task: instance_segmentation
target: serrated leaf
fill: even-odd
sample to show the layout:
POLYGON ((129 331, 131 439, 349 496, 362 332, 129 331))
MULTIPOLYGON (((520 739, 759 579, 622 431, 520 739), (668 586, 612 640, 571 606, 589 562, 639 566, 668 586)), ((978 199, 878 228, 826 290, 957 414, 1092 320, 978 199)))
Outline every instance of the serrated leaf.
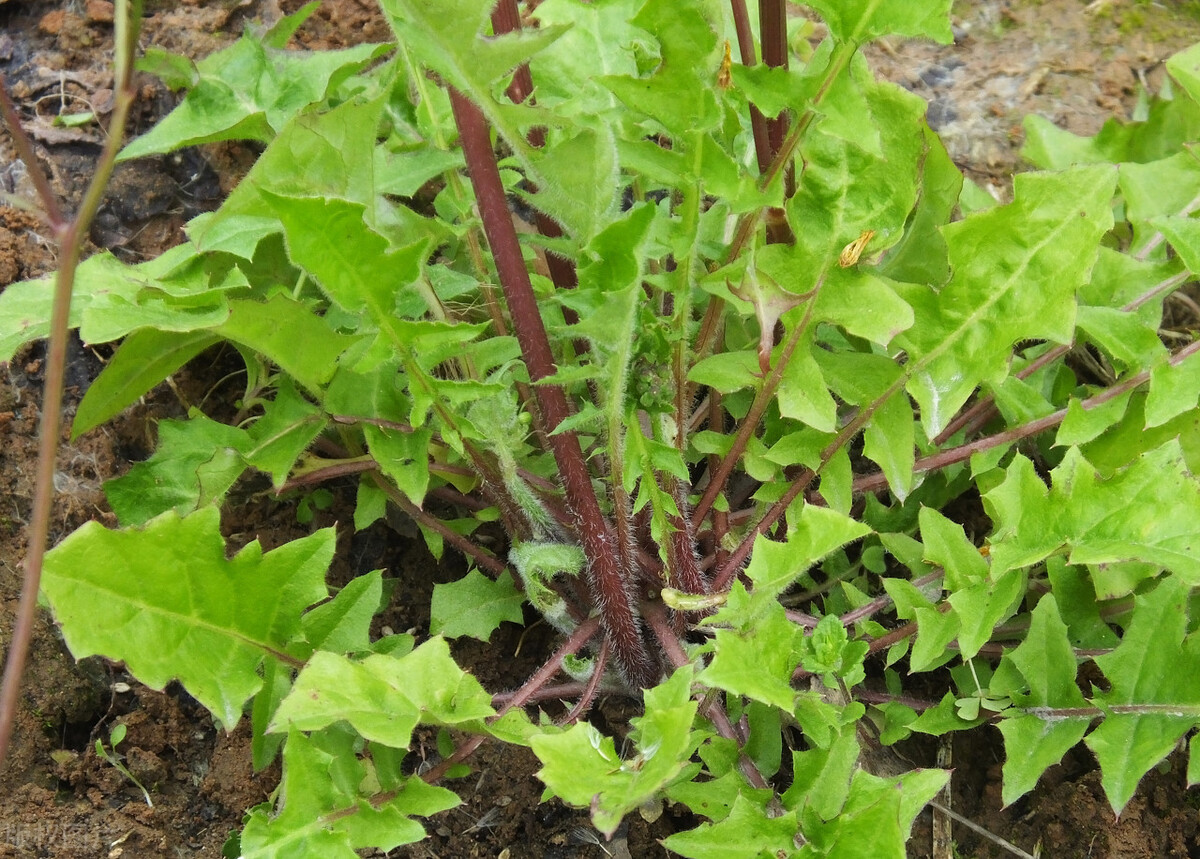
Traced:
MULTIPOLYGON (((224 290, 246 285, 238 272, 210 276, 192 246, 184 243, 155 259, 136 265, 126 265, 107 252, 94 255, 81 263, 76 272, 68 325, 80 328, 80 337, 89 343, 108 342, 147 326, 183 333, 219 324, 228 314, 224 290), (183 267, 183 282, 171 285, 167 281, 183 267)), ((9 361, 21 345, 48 336, 53 300, 53 276, 10 284, 0 295, 0 361, 9 361)))
POLYGON ((230 314, 226 321, 211 330, 230 340, 269 358, 307 390, 317 394, 337 369, 338 358, 359 338, 333 331, 326 322, 302 304, 283 295, 277 295, 266 302, 239 300, 230 302, 230 314), (295 348, 297 343, 304 343, 304 349, 295 348))
POLYGON ((700 131, 711 129, 721 118, 713 91, 721 59, 716 30, 718 22, 712 5, 703 3, 682 5, 666 0, 648 0, 630 23, 657 39, 661 61, 648 77, 606 76, 599 81, 632 111, 652 118, 673 133, 681 129, 700 131))
MULTIPOLYGON (((1142 239, 1142 232, 1155 232, 1158 228, 1151 223, 1155 218, 1165 218, 1163 225, 1170 229, 1179 225, 1173 218, 1190 211, 1193 199, 1200 191, 1200 165, 1191 152, 1176 152, 1170 157, 1144 164, 1121 164, 1119 186, 1127 207, 1127 219, 1139 230, 1138 235, 1142 239)), ((1190 253, 1189 232, 1180 231, 1176 237, 1186 252, 1190 253)))
POLYGON ((413 817, 427 817, 457 806, 461 801, 451 790, 427 784, 417 776, 410 777, 386 802, 371 801, 357 789, 365 776, 364 767, 356 761, 352 746, 323 748, 319 737, 309 738, 298 732, 289 733, 283 759, 283 784, 280 794, 280 807, 273 814, 261 805, 251 811, 240 839, 241 859, 354 859, 357 849, 375 847, 387 851, 425 838, 425 829, 413 817), (329 777, 332 771, 347 765, 347 759, 354 761, 345 784, 329 777))
MULTIPOLYGON (((796 692, 791 685, 791 677, 799 662, 799 655, 795 651, 802 632, 799 627, 787 619, 782 606, 775 602, 757 612, 754 624, 743 630, 717 629, 714 638, 714 656, 699 678, 703 683, 789 711, 792 707, 796 692)), ((736 612, 738 608, 738 591, 744 592, 740 584, 735 584, 725 612, 736 612)))
POLYGON ((886 399, 873 414, 864 432, 864 455, 879 465, 882 472, 887 479, 889 488, 898 501, 903 502, 913 488, 913 471, 915 463, 915 418, 912 405, 907 396, 901 392, 886 399))
POLYGON ((1142 776, 1167 755, 1185 733, 1200 722, 1200 636, 1186 634, 1189 585, 1181 576, 1168 576, 1148 595, 1135 597, 1135 612, 1118 648, 1094 659, 1111 685, 1111 690, 1096 695, 1095 702, 1105 709, 1119 705, 1134 706, 1134 712, 1107 712, 1103 723, 1085 739, 1101 766, 1101 782, 1112 809, 1119 814, 1132 796, 1142 776))
POLYGON ((892 35, 915 37, 928 37, 943 44, 950 44, 953 40, 950 25, 951 0, 914 0, 902 3, 889 3, 876 0, 814 0, 810 5, 819 12, 829 26, 831 32, 838 40, 859 45, 883 36, 892 35))
POLYGON ((422 243, 394 252, 383 237, 369 228, 364 219, 364 205, 343 200, 285 197, 265 190, 261 193, 284 227, 289 255, 296 264, 313 274, 332 299, 346 310, 368 312, 374 322, 382 328, 393 314, 397 293, 417 279, 426 250, 422 243))
POLYGON ((805 505, 791 529, 785 542, 772 541, 761 535, 756 539, 746 575, 754 584, 751 604, 758 608, 765 607, 816 563, 835 550, 870 533, 871 529, 850 517, 821 506, 805 505))
POLYGON ((179 333, 154 329, 143 329, 134 332, 123 341, 102 372, 88 388, 77 409, 72 425, 72 439, 77 437, 114 417, 211 345, 217 342, 217 338, 206 331, 179 333))
POLYGON ((198 80, 181 103, 148 132, 128 144, 117 158, 122 161, 171 151, 187 146, 233 139, 269 141, 290 118, 309 105, 323 99, 341 81, 387 50, 387 45, 364 44, 345 49, 310 52, 285 51, 270 48, 255 37, 247 36, 195 64, 198 80))
POLYGON ((754 351, 739 351, 735 352, 722 352, 699 361, 688 371, 688 381, 712 388, 722 393, 732 393, 743 388, 758 388, 761 384, 762 378, 757 355, 754 351))
POLYGON ((500 36, 487 37, 484 31, 493 4, 487 0, 448 0, 441 2, 426 0, 381 0, 380 6, 404 48, 440 76, 442 80, 472 100, 516 151, 524 154, 529 148, 519 130, 518 121, 530 124, 548 120, 547 112, 525 104, 515 105, 504 96, 498 97, 496 83, 557 39, 566 27, 550 26, 539 29, 525 29, 500 36))
POLYGON ((1087 334, 1088 338, 1111 357, 1118 371, 1139 370, 1150 365, 1167 352, 1157 334, 1157 319, 1143 319, 1136 314, 1109 307, 1093 307, 1084 305, 1078 308, 1077 324, 1080 330, 1087 334))
POLYGON ((801 342, 784 364, 776 398, 781 413, 784 417, 796 420, 821 432, 832 432, 836 427, 837 414, 836 406, 823 377, 820 369, 812 354, 812 348, 808 337, 801 337, 801 342))
POLYGON ((429 445, 434 431, 427 427, 406 432, 373 425, 364 425, 363 432, 372 456, 379 464, 381 471, 390 478, 411 502, 418 507, 422 507, 429 481, 429 445))
POLYGON ((882 779, 861 769, 854 773, 847 799, 840 815, 833 820, 825 821, 807 816, 802 819, 805 835, 815 855, 849 859, 856 856, 900 857, 906 856, 905 846, 914 820, 924 806, 947 783, 950 773, 942 770, 915 770, 897 779, 882 779))
POLYGON ((611 837, 625 815, 654 798, 686 765, 694 748, 691 731, 698 704, 690 696, 692 669, 684 666, 662 684, 646 691, 646 715, 633 719, 636 756, 624 761, 618 756, 612 739, 601 735, 589 722, 578 723, 560 734, 543 733, 530 737, 530 745, 543 764, 537 776, 567 804, 590 809, 593 823, 605 836, 611 837))
POLYGON ((244 452, 246 460, 252 466, 271 475, 272 483, 277 490, 285 483, 295 463, 326 425, 326 419, 322 411, 301 396, 290 379, 284 377, 279 383, 274 399, 264 406, 264 414, 249 430, 251 444, 244 452))
MULTIPOLYGON (((1144 454, 1106 480, 1073 448, 1060 466, 1052 472, 1053 486, 1048 490, 1027 459, 1019 456, 1009 467, 1005 481, 983 497, 996 526, 990 542, 993 571, 1031 565, 1063 547, 1069 548, 1069 563, 1101 565, 1132 561, 1170 569, 1193 581, 1200 581, 1200 567, 1194 548, 1200 540, 1200 486, 1187 468, 1177 441, 1171 441, 1159 448, 1144 454)), ((1098 596, 1111 599, 1125 592, 1101 592, 1098 582, 1098 596)))
POLYGON ((341 721, 349 723, 362 737, 396 748, 408 748, 413 728, 419 723, 453 725, 493 716, 490 696, 475 679, 456 665, 443 638, 433 638, 403 656, 372 654, 358 662, 324 650, 313 655, 294 683, 292 691, 276 711, 269 731, 276 732, 294 729, 316 731, 341 721))
POLYGON ((1192 411, 1200 398, 1200 355, 1194 354, 1175 364, 1163 361, 1151 368, 1150 388, 1145 404, 1145 427, 1150 428, 1160 426, 1181 414, 1192 411))
POLYGON ((325 650, 342 653, 367 650, 370 646, 369 632, 372 619, 380 609, 383 589, 381 572, 377 570, 353 579, 330 601, 314 608, 304 614, 301 624, 305 640, 312 650, 325 650))
POLYGON ((988 564, 978 550, 967 538, 962 526, 949 520, 936 510, 922 506, 919 516, 922 541, 925 547, 925 559, 931 563, 941 565, 945 571, 945 588, 953 592, 984 580, 988 575, 988 564))
POLYGON ((1189 48, 1178 52, 1166 60, 1166 67, 1168 72, 1192 98, 1195 102, 1200 102, 1200 45, 1194 45, 1189 48))
POLYGON ((1022 643, 1004 657, 1020 671, 1028 685, 1029 693, 1011 692, 1014 704, 1025 712, 1001 720, 999 726, 1007 751, 1003 772, 1003 801, 1006 807, 1033 788, 1044 771, 1061 760, 1062 756, 1082 739, 1092 719, 1087 716, 1065 717, 1053 713, 1055 709, 1087 707, 1087 703, 1076 684, 1076 658, 1067 636, 1067 627, 1060 618, 1054 595, 1046 595, 1041 599, 1031 615, 1030 629, 1022 643))
POLYGON ((230 730, 238 723, 245 701, 262 686, 256 668, 267 653, 280 651, 299 630, 301 610, 325 596, 324 575, 334 552, 334 530, 325 529, 264 554, 256 541, 227 561, 217 508, 210 505, 185 518, 168 512, 135 529, 110 532, 95 522, 87 523, 46 555, 43 589, 62 627, 66 642, 78 659, 95 653, 125 662, 131 672, 144 684, 160 690, 171 679, 177 679, 230 730))
POLYGON ((606 128, 604 133, 588 130, 575 134, 537 154, 536 161, 538 172, 547 184, 529 198, 532 205, 564 226, 569 234, 584 245, 603 228, 614 212, 616 201, 616 190, 619 186, 616 144, 606 128))
POLYGON ((150 459, 134 465, 127 473, 104 484, 105 495, 123 526, 141 525, 170 510, 182 516, 213 503, 219 503, 229 489, 247 467, 244 456, 251 446, 251 440, 245 431, 219 423, 194 411, 188 421, 166 420, 160 423, 158 446, 150 459))
POLYGON ((792 810, 811 808, 820 818, 828 820, 838 816, 849 793, 851 778, 859 762, 860 748, 853 728, 842 727, 831 742, 824 746, 801 752, 793 752, 793 783, 781 798, 785 808, 792 810))
POLYGON ((1075 292, 1085 280, 1097 255, 1100 239, 1112 226, 1111 199, 1117 172, 1113 167, 1078 168, 1058 174, 1020 174, 1016 179, 1014 203, 973 215, 944 229, 954 275, 941 291, 914 287, 903 294, 923 323, 901 334, 897 341, 909 352, 909 390, 921 406, 921 419, 928 437, 934 438, 982 381, 997 382, 1006 375, 1011 346, 1022 338, 1042 338, 1068 344, 1074 335, 1075 292))
POLYGON ((1100 436, 1122 420, 1130 403, 1131 395, 1127 393, 1086 409, 1079 400, 1073 398, 1068 404, 1066 416, 1060 425, 1055 437, 1055 445, 1064 447, 1083 444, 1100 436))
POLYGON ((736 799, 730 812, 722 821, 671 835, 662 844, 672 852, 690 859, 757 859, 764 855, 789 855, 795 848, 795 838, 799 830, 796 811, 776 816, 769 815, 764 807, 740 794, 736 799))
POLYGON ((464 578, 447 584, 435 584, 432 598, 430 628, 431 633, 451 638, 468 636, 487 642, 502 622, 523 623, 522 606, 525 600, 524 594, 517 589, 510 575, 506 570, 495 580, 489 579, 473 568, 464 578))

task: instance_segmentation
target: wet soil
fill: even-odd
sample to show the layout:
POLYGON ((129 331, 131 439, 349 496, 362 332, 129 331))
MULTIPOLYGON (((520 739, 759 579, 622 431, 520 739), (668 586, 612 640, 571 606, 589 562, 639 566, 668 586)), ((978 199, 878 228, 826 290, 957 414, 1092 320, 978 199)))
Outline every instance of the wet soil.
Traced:
MULTIPOLYGON (((34 641, 12 755, 0 777, 0 857, 216 857, 246 808, 267 800, 279 777, 277 766, 252 773, 247 726, 225 735, 182 689, 148 690, 108 660, 72 660, 49 618, 42 618, 34 641), (149 789, 154 805, 94 749, 120 723, 128 732, 118 749, 130 771, 149 789)), ((1078 133, 1094 133, 1110 115, 1129 117, 1140 85, 1159 86, 1165 57, 1200 38, 1195 3, 1128 0, 971 0, 955 4, 955 46, 893 41, 871 50, 874 67, 930 101, 929 121, 940 130, 955 161, 977 182, 1003 198, 1020 163, 1021 119, 1037 112, 1078 133)), ((1119 821, 1103 798, 1093 760, 1081 746, 1048 772, 1035 792, 1004 810, 999 795, 1003 748, 997 732, 984 730, 952 739, 952 807, 975 824, 1031 853, 1057 857, 1200 857, 1198 796, 1188 791, 1181 754, 1148 776, 1119 821)), ((78 203, 103 138, 96 126, 68 130, 52 123, 58 113, 105 112, 111 101, 111 7, 102 1, 0 0, 0 65, 38 147, 39 158, 68 207, 78 203)), ((417 857, 647 857, 667 855, 657 842, 688 822, 668 810, 653 825, 634 815, 613 842, 600 846, 583 813, 539 800, 536 759, 523 749, 484 746, 473 759, 474 774, 456 785, 465 805, 428 823, 430 839, 390 854, 417 857)), ((385 569, 398 586, 390 608, 376 622, 397 631, 427 629, 431 587, 462 575, 458 561, 436 562, 422 545, 380 524, 356 534, 349 527, 353 486, 333 486, 334 504, 303 526, 296 517, 296 500, 280 503, 252 479, 236 486, 224 518, 226 535, 235 547, 257 537, 267 549, 321 526, 338 525, 340 552, 330 578, 335 586, 371 569, 385 569)), ((254 160, 250 147, 228 143, 139 162, 119 169, 91 235, 91 249, 108 248, 132 261, 152 257, 181 240, 184 222, 219 203, 254 160)), ((90 519, 113 523, 100 484, 151 453, 157 421, 185 415, 187 403, 230 404, 237 398, 236 356, 218 352, 207 355, 110 424, 61 447, 52 542, 90 519)), ((0 643, 10 639, 31 499, 43 357, 36 345, 0 367, 0 643)), ((143 43, 199 58, 228 43, 244 28, 298 9, 301 0, 149 0, 143 43)), ((493 691, 514 688, 554 645, 546 629, 504 625, 489 644, 457 643, 454 655, 493 691)), ((52 270, 56 261, 40 220, 14 206, 0 206, 0 286, 52 270)), ((371 0, 328 0, 295 38, 300 48, 339 47, 389 36, 371 0)), ((67 393, 68 417, 108 354, 75 344, 67 393)), ((145 131, 177 98, 148 75, 141 79, 135 132, 145 131)), ((0 130, 0 193, 32 200, 30 182, 0 130)), ((955 823, 957 856, 1012 856, 993 840, 955 823)), ((618 727, 636 712, 631 701, 610 700, 601 703, 596 718, 618 727)), ((917 822, 910 853, 930 856, 929 813, 917 822)), ((905 753, 921 765, 933 765, 932 750, 916 744, 905 753)), ((417 734, 416 754, 436 756, 434 735, 417 734)))

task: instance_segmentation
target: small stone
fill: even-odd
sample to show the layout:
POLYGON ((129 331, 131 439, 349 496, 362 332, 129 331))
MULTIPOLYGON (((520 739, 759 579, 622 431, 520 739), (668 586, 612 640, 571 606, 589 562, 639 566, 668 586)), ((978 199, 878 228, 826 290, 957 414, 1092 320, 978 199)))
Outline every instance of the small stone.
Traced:
POLYGON ((86 19, 91 23, 96 23, 111 24, 114 20, 114 4, 108 0, 87 0, 85 8, 86 19))
POLYGON ((109 0, 88 0, 88 4, 84 8, 84 13, 91 24, 113 24, 113 4, 110 4, 109 0))
POLYGON ((59 34, 63 28, 68 13, 63 10, 56 10, 48 13, 41 18, 38 25, 38 29, 44 34, 53 36, 59 34))

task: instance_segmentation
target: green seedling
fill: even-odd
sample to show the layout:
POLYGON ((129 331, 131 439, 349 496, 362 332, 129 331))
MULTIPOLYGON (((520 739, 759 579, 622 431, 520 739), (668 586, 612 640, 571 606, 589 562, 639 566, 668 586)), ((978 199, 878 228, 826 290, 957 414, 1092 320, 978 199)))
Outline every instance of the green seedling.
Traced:
POLYGON ((123 762, 123 756, 117 752, 117 747, 125 738, 127 730, 125 724, 116 724, 109 734, 109 745, 112 749, 106 748, 102 739, 97 738, 94 747, 98 758, 103 759, 120 772, 133 784, 140 790, 148 807, 153 808, 154 806, 148 790, 130 771, 123 762))

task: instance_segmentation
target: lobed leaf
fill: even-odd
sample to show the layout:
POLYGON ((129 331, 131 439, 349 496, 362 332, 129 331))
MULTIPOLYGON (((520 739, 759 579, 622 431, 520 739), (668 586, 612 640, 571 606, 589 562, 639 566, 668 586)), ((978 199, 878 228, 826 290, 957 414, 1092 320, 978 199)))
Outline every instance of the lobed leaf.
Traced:
POLYGON ((1019 174, 1015 180, 1015 200, 1011 204, 975 214, 944 229, 954 276, 940 292, 917 287, 902 293, 923 323, 899 336, 898 342, 909 352, 909 390, 921 406, 921 421, 929 438, 936 436, 982 381, 997 382, 1007 374, 1007 357, 1014 343, 1023 338, 1042 338, 1068 344, 1074 333, 1076 291, 1086 279, 1097 254, 1101 238, 1112 226, 1111 200, 1117 172, 1112 167, 1079 168, 1058 174, 1019 174))
POLYGON ((46 555, 42 588, 63 628, 64 637, 76 658, 99 654, 124 662, 140 681, 158 690, 175 678, 229 730, 239 722, 244 702, 263 685, 256 670, 265 656, 281 651, 299 631, 302 610, 325 596, 324 575, 334 553, 334 529, 324 529, 265 554, 255 541, 227 560, 216 507, 209 505, 186 517, 168 511, 137 528, 111 532, 93 521, 84 525, 46 555))
POLYGON ((525 595, 517 589, 507 570, 494 580, 486 578, 477 570, 471 570, 465 577, 448 584, 435 584, 431 606, 430 633, 450 638, 468 636, 487 642, 502 622, 522 623, 525 595))

